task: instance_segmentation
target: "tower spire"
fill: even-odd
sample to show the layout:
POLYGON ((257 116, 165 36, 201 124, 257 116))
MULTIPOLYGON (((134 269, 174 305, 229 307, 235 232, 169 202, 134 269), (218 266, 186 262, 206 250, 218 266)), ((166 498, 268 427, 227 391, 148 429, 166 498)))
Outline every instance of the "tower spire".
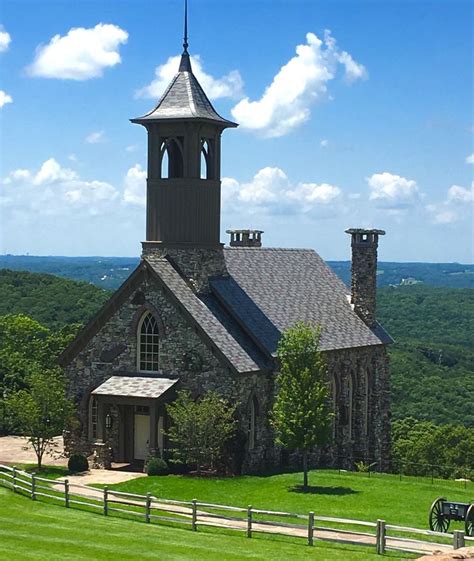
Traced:
POLYGON ((184 13, 184 40, 183 45, 184 53, 187 53, 189 44, 188 43, 188 39, 187 18, 187 0, 185 0, 184 13))
POLYGON ((189 45, 188 40, 188 19, 187 0, 184 0, 184 29, 183 52, 181 58, 179 69, 179 72, 192 72, 192 70, 188 48, 189 45))

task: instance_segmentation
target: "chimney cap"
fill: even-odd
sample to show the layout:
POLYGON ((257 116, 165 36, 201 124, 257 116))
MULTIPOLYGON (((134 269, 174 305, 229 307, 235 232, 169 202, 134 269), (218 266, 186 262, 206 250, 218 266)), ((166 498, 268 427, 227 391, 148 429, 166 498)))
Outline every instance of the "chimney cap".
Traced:
POLYGON ((225 231, 231 236, 229 245, 232 247, 261 247, 262 243, 261 240, 261 236, 264 232, 263 230, 251 229, 229 229, 225 231))
POLYGON ((353 235, 354 234, 370 234, 385 235, 386 233, 384 230, 378 229, 353 228, 349 228, 345 230, 345 233, 353 235))

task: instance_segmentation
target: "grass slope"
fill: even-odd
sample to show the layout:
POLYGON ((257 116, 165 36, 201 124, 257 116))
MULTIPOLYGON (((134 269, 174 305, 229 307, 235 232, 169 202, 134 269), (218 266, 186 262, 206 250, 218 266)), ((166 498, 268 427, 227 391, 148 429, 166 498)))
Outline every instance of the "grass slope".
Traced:
MULTIPOLYGON (((188 529, 173 528, 110 517, 105 518, 100 515, 32 501, 14 494, 6 489, 0 487, 0 561, 7 561, 90 561, 109 561, 117 559, 124 561, 150 560, 171 561, 185 560, 228 561, 252 560, 293 561, 315 559, 341 561, 363 561, 380 559, 372 548, 357 546, 330 545, 326 543, 318 543, 311 549, 302 540, 283 537, 257 535, 250 541, 240 533, 214 529, 201 529, 194 534, 188 529)), ((413 556, 390 553, 390 559, 407 559, 413 556)))
POLYGON ((200 478, 173 475, 142 478, 117 485, 116 489, 142 494, 149 492, 159 497, 183 500, 198 500, 242 507, 252 504, 256 508, 293 512, 304 514, 313 511, 318 515, 374 521, 380 518, 388 523, 423 528, 427 528, 428 511, 434 499, 442 495, 453 501, 471 501, 474 488, 471 482, 465 491, 461 483, 437 479, 433 485, 428 478, 404 477, 400 482, 398 476, 383 474, 375 474, 369 479, 366 473, 339 472, 332 470, 319 470, 310 472, 311 493, 301 493, 302 473, 289 473, 270 476, 244 476, 229 478, 200 478))

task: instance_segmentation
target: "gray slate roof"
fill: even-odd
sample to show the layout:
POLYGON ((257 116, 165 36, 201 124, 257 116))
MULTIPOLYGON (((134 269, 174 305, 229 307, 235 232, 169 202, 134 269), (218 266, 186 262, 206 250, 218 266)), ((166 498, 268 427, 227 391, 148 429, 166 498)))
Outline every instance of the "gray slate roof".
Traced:
POLYGON ((119 376, 112 376, 91 393, 95 395, 103 395, 121 397, 154 398, 155 399, 162 395, 178 382, 178 379, 159 378, 153 377, 119 376))
POLYGON ((144 260, 152 269, 192 319, 217 349, 238 372, 251 372, 260 370, 260 368, 244 349, 204 303, 197 296, 167 259, 147 255, 144 260))
POLYGON ((160 100, 158 104, 152 111, 140 118, 132 119, 132 122, 144 124, 149 121, 168 119, 184 119, 197 118, 210 120, 219 122, 226 127, 234 127, 238 125, 220 116, 215 110, 198 81, 192 72, 188 71, 180 71, 175 76, 160 100))
POLYGON ((230 277, 220 277, 211 280, 211 287, 216 297, 255 341, 269 354, 274 354, 282 332, 299 321, 322 326, 321 350, 329 350, 386 344, 354 312, 349 302, 350 291, 314 250, 305 249, 238 248, 224 248, 224 254, 230 277))

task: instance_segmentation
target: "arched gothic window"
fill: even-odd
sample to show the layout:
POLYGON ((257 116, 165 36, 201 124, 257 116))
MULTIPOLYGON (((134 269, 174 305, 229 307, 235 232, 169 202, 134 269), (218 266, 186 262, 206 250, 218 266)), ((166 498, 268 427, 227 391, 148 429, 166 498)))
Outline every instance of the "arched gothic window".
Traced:
POLYGON ((183 147, 184 137, 170 137, 163 140, 160 150, 161 176, 162 179, 171 178, 179 178, 184 176, 184 164, 183 147))
POLYGON ((138 326, 137 340, 138 344, 138 351, 137 355, 138 361, 138 371, 149 371, 158 372, 160 359, 160 346, 159 325, 157 319, 151 312, 146 311, 140 320, 138 326))
POLYGON ((248 440, 249 450, 251 450, 255 447, 257 440, 257 427, 258 405, 258 401, 254 395, 250 401, 249 408, 249 427, 248 434, 249 432, 248 440))
POLYGON ((203 179, 214 179, 214 145, 212 139, 201 138, 201 170, 200 177, 203 179))

